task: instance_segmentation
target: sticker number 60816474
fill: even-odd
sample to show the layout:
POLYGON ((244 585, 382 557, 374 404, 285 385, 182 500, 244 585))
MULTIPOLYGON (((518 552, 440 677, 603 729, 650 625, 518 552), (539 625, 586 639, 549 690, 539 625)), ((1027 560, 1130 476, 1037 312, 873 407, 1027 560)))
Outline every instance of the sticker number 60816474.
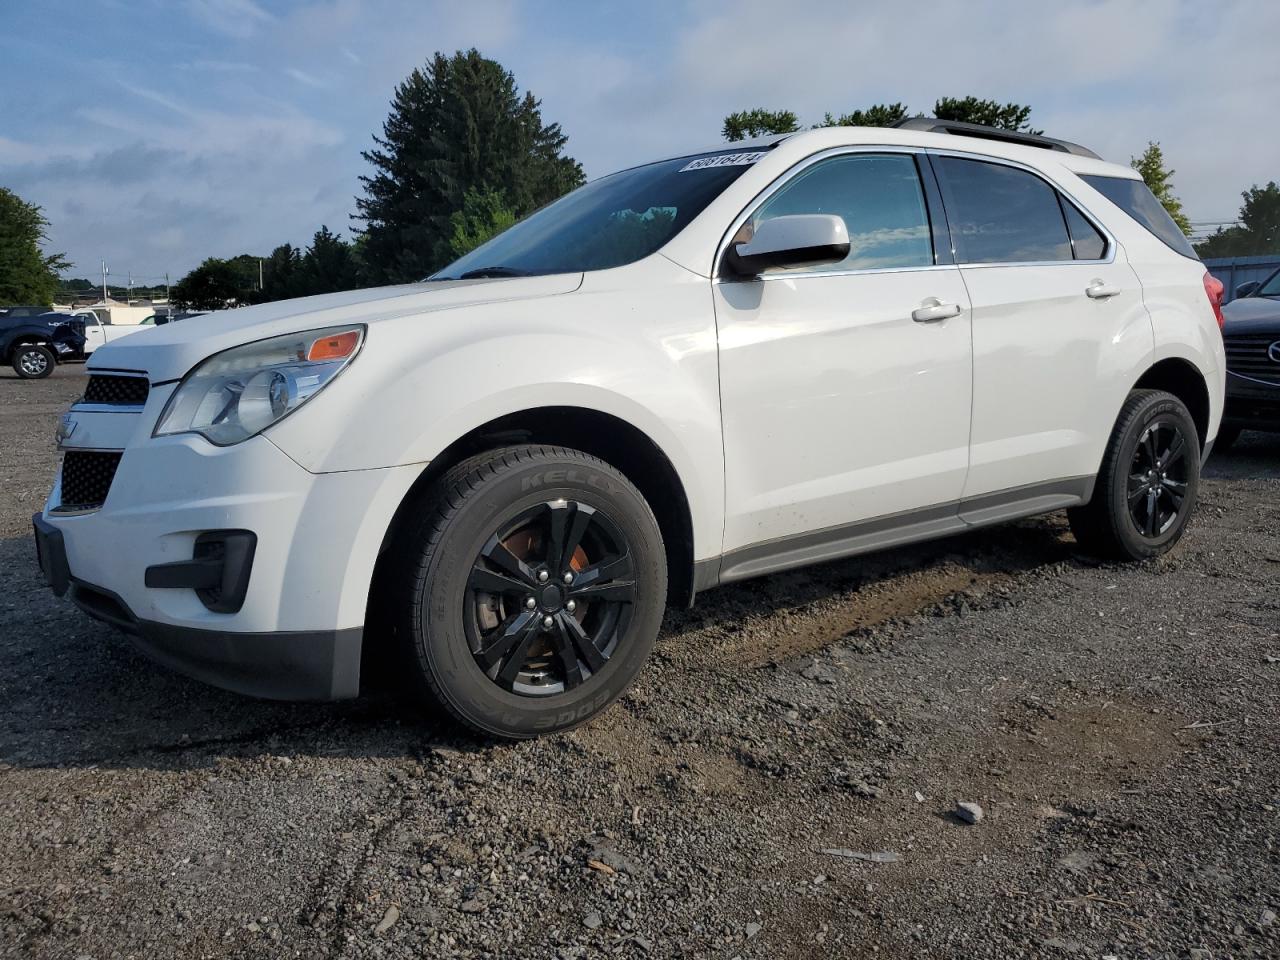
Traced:
POLYGON ((766 155, 765 151, 730 154, 723 154, 695 159, 681 168, 678 172, 684 172, 717 167, 753 164, 766 155))

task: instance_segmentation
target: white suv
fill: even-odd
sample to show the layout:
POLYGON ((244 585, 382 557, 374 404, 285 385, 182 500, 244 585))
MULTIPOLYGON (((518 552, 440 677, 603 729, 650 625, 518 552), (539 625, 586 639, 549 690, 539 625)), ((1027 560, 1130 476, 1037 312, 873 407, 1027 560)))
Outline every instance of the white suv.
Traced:
POLYGON ((1065 142, 916 119, 897 129, 827 128, 650 163, 596 180, 545 208, 422 283, 261 305, 143 331, 93 353, 87 393, 62 420, 62 471, 35 526, 45 576, 91 615, 126 629, 151 656, 194 676, 254 695, 293 698, 354 697, 362 656, 404 655, 412 673, 463 722, 489 734, 518 738, 577 725, 621 695, 649 656, 667 603, 684 604, 714 585, 1067 507, 1081 546, 1111 557, 1138 559, 1164 553, 1181 537, 1196 498, 1200 465, 1219 427, 1225 381, 1216 284, 1135 173, 1065 142))

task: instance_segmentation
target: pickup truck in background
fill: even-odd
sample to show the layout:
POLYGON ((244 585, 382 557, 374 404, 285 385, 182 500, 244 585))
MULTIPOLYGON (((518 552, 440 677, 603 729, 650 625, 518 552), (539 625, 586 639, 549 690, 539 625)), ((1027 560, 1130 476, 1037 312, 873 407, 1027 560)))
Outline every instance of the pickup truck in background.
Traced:
POLYGON ((83 321, 83 325, 85 340, 84 353, 86 357, 91 354, 99 347, 133 333, 151 328, 154 324, 154 315, 136 324, 117 324, 103 323, 97 315, 89 310, 77 313, 76 318, 83 321))
POLYGON ((9 364, 22 379, 39 379, 49 376, 58 363, 83 362, 86 358, 85 318, 63 313, 48 312, 38 315, 0 316, 0 359, 9 364))

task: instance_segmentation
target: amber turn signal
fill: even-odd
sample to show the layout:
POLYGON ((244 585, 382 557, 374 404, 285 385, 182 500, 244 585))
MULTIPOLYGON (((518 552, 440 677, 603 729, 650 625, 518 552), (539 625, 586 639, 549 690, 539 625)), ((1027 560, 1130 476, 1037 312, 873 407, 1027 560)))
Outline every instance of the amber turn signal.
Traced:
POLYGON ((327 361, 345 359, 353 353, 358 344, 360 334, 358 330, 350 330, 338 334, 326 336, 313 342, 308 351, 306 359, 310 361, 327 361))

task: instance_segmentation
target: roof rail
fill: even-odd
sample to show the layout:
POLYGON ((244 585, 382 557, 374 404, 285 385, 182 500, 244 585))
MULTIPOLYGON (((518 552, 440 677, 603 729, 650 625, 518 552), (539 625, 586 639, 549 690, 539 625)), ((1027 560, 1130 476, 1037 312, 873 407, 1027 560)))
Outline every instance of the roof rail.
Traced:
POLYGON ((1047 149, 1095 159, 1102 159, 1096 153, 1078 144, 1045 136, 963 122, 924 117, 909 117, 893 123, 894 128, 949 134, 994 140, 1047 149))

